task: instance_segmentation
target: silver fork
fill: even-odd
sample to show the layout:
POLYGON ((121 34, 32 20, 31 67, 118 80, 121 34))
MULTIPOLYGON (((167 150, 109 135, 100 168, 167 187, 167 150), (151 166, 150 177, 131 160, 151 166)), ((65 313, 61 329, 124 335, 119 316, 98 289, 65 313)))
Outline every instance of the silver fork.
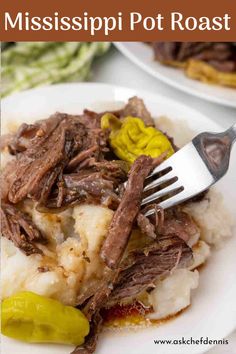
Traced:
MULTIPOLYGON (((158 190, 149 195, 142 200, 142 206, 152 203, 157 203, 161 208, 165 209, 171 207, 187 200, 206 190, 207 189, 225 175, 228 169, 229 165, 230 154, 232 146, 236 139, 236 123, 223 133, 211 133, 205 132, 198 135, 189 143, 153 170, 153 171, 148 177, 148 180, 151 176, 153 181, 145 186, 144 192, 150 191, 158 188, 158 190)), ((154 208, 147 211, 145 215, 148 216, 154 213, 154 208)))

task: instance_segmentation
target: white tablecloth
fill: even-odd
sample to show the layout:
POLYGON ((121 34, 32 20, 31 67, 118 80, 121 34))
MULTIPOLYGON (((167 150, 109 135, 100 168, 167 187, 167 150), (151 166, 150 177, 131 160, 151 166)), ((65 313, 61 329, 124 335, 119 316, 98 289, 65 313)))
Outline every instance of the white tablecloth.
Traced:
MULTIPOLYGON (((236 122, 236 109, 222 106, 202 100, 196 97, 187 94, 171 87, 154 78, 143 71, 138 67, 127 59, 114 48, 113 48, 109 54, 104 58, 100 58, 95 65, 94 71, 91 80, 97 82, 102 82, 133 88, 139 88, 145 90, 149 90, 155 93, 158 93, 172 98, 178 101, 188 105, 196 109, 221 125, 226 128, 236 122)), ((229 345, 220 345, 212 349, 207 353, 212 354, 236 354, 236 331, 228 337, 229 345)))

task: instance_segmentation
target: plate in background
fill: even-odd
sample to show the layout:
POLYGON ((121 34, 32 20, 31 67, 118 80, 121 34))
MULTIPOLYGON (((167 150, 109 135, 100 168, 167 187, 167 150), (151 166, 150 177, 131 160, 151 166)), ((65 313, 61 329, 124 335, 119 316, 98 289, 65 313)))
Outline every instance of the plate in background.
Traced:
POLYGON ((174 87, 187 93, 219 104, 236 108, 236 89, 215 85, 206 84, 199 81, 188 78, 185 74, 183 70, 167 66, 165 66, 154 60, 154 55, 152 47, 142 42, 114 42, 114 45, 128 58, 142 69, 156 78, 174 87))

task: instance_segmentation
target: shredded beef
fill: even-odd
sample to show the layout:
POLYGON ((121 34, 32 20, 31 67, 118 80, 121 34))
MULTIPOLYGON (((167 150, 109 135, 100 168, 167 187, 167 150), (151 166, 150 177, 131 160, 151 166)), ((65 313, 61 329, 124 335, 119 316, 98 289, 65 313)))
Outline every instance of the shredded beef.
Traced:
POLYGON ((89 335, 85 338, 85 341, 83 345, 76 347, 74 351, 70 354, 93 354, 95 351, 98 338, 99 331, 102 324, 102 318, 99 313, 96 313, 91 322, 89 335))
POLYGON ((1 136, 0 139, 0 151, 2 151, 9 146, 9 145, 12 141, 13 137, 14 139, 14 134, 5 134, 1 136))
MULTIPOLYGON (((155 124, 153 118, 152 118, 150 113, 147 109, 142 99, 136 96, 134 96, 129 99, 127 104, 122 109, 108 112, 113 114, 117 117, 121 119, 127 116, 131 116, 141 118, 147 126, 154 126, 155 124)), ((100 122, 101 118, 107 111, 98 114, 89 110, 84 110, 84 115, 85 119, 90 118, 91 118, 98 123, 97 127, 100 127, 100 122)))
POLYGON ((43 203, 39 203, 37 207, 38 211, 45 211, 56 212, 82 202, 101 204, 115 210, 118 206, 120 201, 119 191, 116 191, 120 184, 126 180, 127 176, 124 164, 120 161, 108 161, 104 160, 104 161, 93 162, 90 167, 84 168, 75 173, 67 174, 63 174, 54 188, 52 192, 43 203))
POLYGON ((83 161, 89 158, 91 158, 93 153, 97 151, 98 147, 99 146, 95 145, 91 147, 90 147, 87 149, 78 153, 72 160, 68 163, 67 170, 72 170, 76 167, 83 161))
POLYGON ((23 123, 18 129, 12 140, 8 146, 9 150, 12 154, 16 154, 24 151, 32 145, 32 139, 42 136, 46 137, 50 135, 55 129, 63 118, 63 115, 56 114, 45 120, 36 121, 34 124, 29 124, 23 123))
MULTIPOLYGON (((84 189, 81 189, 81 193, 76 193, 65 186, 63 175, 78 172, 91 167, 97 171, 102 169, 104 174, 114 175, 113 195, 115 189, 119 187, 119 182, 124 177, 116 176, 118 169, 112 167, 112 163, 106 159, 113 157, 108 145, 108 133, 101 130, 101 117, 103 113, 98 114, 89 110, 85 110, 83 114, 79 116, 58 113, 45 120, 38 121, 34 124, 22 124, 15 135, 10 137, 6 143, 10 152, 16 156, 16 160, 7 166, 3 172, 2 179, 3 184, 2 195, 3 200, 15 204, 27 198, 31 198, 37 201, 41 210, 49 208, 53 209, 58 208, 65 208, 75 203, 75 198, 79 202, 84 200, 84 189), (57 197, 55 197, 57 190, 57 197)), ((122 110, 113 113, 122 118, 125 115, 131 114, 142 118, 147 125, 153 125, 153 121, 142 100, 134 96, 122 110)), ((108 195, 102 198, 108 204, 113 204, 112 200, 111 190, 108 195)), ((90 182, 86 181, 86 189, 91 189, 90 182)), ((86 192, 90 197, 91 193, 86 192)))
POLYGON ((85 305, 82 309, 92 325, 92 329, 84 345, 77 347, 73 354, 81 353, 86 354, 92 353, 95 349, 97 338, 96 336, 99 330, 96 326, 96 320, 94 328, 94 320, 99 314, 101 308, 113 306, 123 299, 134 296, 145 290, 155 287, 153 283, 161 277, 166 276, 174 269, 178 267, 186 267, 190 265, 192 261, 192 251, 183 240, 173 235, 168 235, 160 238, 144 248, 134 250, 127 255, 120 265, 118 269, 112 270, 108 270, 105 275, 102 285, 94 291, 94 295, 87 301, 84 298, 85 305))
POLYGON ((110 295, 112 291, 118 277, 120 270, 121 269, 110 270, 112 269, 107 269, 104 274, 102 283, 100 285, 96 290, 91 298, 84 302, 86 303, 81 305, 84 313, 89 320, 93 318, 94 314, 95 314, 100 311, 101 308, 105 306, 110 295))
POLYGON ((109 268, 113 269, 117 267, 128 242, 134 221, 139 211, 142 197, 143 187, 144 181, 153 167, 153 161, 150 157, 142 155, 133 164, 130 171, 126 189, 119 205, 119 206, 114 215, 105 241, 101 250, 101 256, 109 268))
POLYGON ((151 223, 151 222, 148 217, 147 217, 141 213, 139 213, 137 219, 137 224, 140 229, 142 233, 150 237, 155 239, 156 238, 156 234, 155 225, 151 223))
POLYGON ((54 167, 54 169, 49 171, 44 175, 34 191, 33 198, 38 201, 38 203, 42 205, 46 204, 48 198, 52 188, 56 180, 59 179, 63 169, 63 165, 59 164, 58 165, 54 167))
POLYGON ((166 210, 164 215, 164 222, 160 226, 158 229, 158 233, 162 234, 163 235, 174 234, 185 241, 186 242, 199 231, 197 226, 194 222, 190 215, 182 211, 177 208, 171 208, 173 209, 166 210))
POLYGON ((72 147, 73 141, 73 137, 68 133, 64 119, 66 117, 57 114, 50 119, 57 122, 55 129, 50 133, 40 128, 34 138, 31 140, 27 149, 21 153, 17 155, 17 159, 15 163, 14 170, 9 181, 8 200, 13 203, 17 203, 22 200, 27 196, 40 195, 43 188, 42 181, 46 174, 50 179, 50 171, 54 174, 54 168, 59 164, 64 164, 67 157, 66 155, 72 147))
POLYGON ((102 317, 100 316, 100 312, 101 308, 105 306, 107 300, 113 289, 113 285, 117 278, 119 273, 119 269, 113 270, 107 269, 104 275, 103 281, 99 287, 95 289, 93 295, 90 294, 89 297, 83 299, 83 304, 80 303, 80 307, 90 322, 90 331, 89 335, 85 338, 85 342, 83 345, 76 347, 75 351, 72 352, 72 354, 91 354, 95 351, 99 332, 102 321, 102 317))
POLYGON ((62 210, 64 209, 82 202, 102 204, 107 204, 118 205, 119 203, 119 197, 115 194, 114 189, 114 185, 112 181, 107 179, 103 178, 102 174, 98 172, 93 172, 88 175, 83 177, 83 178, 78 174, 63 175, 63 182, 60 183, 54 197, 54 193, 43 205, 38 204, 37 209, 40 210, 45 210, 58 212, 58 209, 62 210), (110 204, 107 200, 108 197, 110 200, 110 204))
POLYGON ((218 70, 224 72, 236 72, 236 49, 235 45, 231 42, 154 42, 153 46, 155 57, 155 59, 161 62, 174 62, 172 61, 183 62, 192 58, 199 60, 205 61, 218 70))
POLYGON ((40 232, 33 223, 28 215, 20 211, 14 206, 6 203, 1 203, 1 229, 2 235, 13 242, 15 246, 22 250, 27 256, 36 253, 42 253, 42 251, 36 246, 34 242, 41 242, 45 243, 45 240, 40 232))
POLYGON ((174 60, 177 50, 178 46, 178 43, 176 42, 154 42, 152 43, 153 47, 155 56, 155 59, 162 62, 163 61, 170 61, 174 60))
POLYGON ((170 271, 178 267, 185 267, 191 264, 192 258, 192 251, 182 239, 174 235, 169 235, 158 239, 158 242, 154 242, 150 245, 142 249, 138 249, 131 252, 121 264, 120 266, 122 270, 120 273, 113 290, 107 302, 107 307, 120 301, 121 299, 134 296, 146 289, 154 286, 153 282, 157 280, 160 276, 164 276, 168 275, 170 271))
POLYGON ((141 99, 136 96, 134 96, 128 100, 128 103, 124 108, 122 112, 122 116, 126 117, 127 116, 131 116, 141 118, 144 122, 146 126, 154 126, 155 124, 153 118, 152 118, 150 113, 147 109, 142 99, 141 99))
POLYGON ((88 128, 93 130, 94 129, 100 129, 101 125, 101 118, 103 114, 104 113, 97 113, 87 109, 85 109, 82 116, 82 120, 84 125, 88 127, 88 128))
POLYGON ((197 55, 203 51, 211 47, 212 43, 210 42, 182 42, 184 43, 179 43, 178 48, 178 50, 176 54, 176 60, 181 61, 186 60, 189 58, 197 55))
POLYGON ((84 122, 89 126, 94 124, 88 122, 89 120, 93 121, 91 117, 77 116, 72 116, 58 113, 44 121, 40 121, 31 126, 23 125, 20 127, 14 139, 14 143, 9 146, 10 150, 17 155, 16 161, 3 172, 4 188, 4 192, 3 196, 12 203, 17 203, 26 197, 30 197, 37 201, 39 201, 41 205, 45 204, 53 187, 61 174, 68 164, 69 169, 78 168, 79 163, 88 157, 95 156, 95 161, 102 157, 103 150, 105 150, 106 138, 101 130, 97 128, 97 122, 94 129, 88 129, 84 122))

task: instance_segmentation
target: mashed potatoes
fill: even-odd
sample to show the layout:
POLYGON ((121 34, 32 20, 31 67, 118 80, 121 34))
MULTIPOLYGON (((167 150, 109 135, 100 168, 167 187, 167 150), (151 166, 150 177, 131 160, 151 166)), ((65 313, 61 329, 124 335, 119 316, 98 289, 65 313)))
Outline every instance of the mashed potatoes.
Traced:
POLYGON ((191 290, 198 287, 199 279, 199 275, 197 270, 193 271, 186 269, 175 269, 172 274, 163 280, 158 282, 156 288, 149 294, 149 299, 154 308, 154 312, 148 318, 154 319, 158 319, 165 318, 176 313, 190 305, 190 300, 191 290))
POLYGON ((224 240, 232 235, 233 220, 227 209, 225 207, 222 195, 213 188, 208 192, 208 193, 205 199, 197 203, 190 203, 185 207, 185 211, 190 214, 201 228, 201 239, 211 245, 219 246, 223 244, 224 240))
POLYGON ((3 299, 21 290, 28 290, 43 295, 55 298, 67 305, 74 305, 78 294, 92 281, 99 281, 103 273, 103 267, 98 255, 101 244, 107 232, 113 213, 110 209, 101 206, 89 205, 81 205, 73 209, 69 209, 65 212, 58 214, 45 214, 37 212, 34 208, 31 211, 32 218, 40 230, 44 232, 50 241, 49 247, 40 245, 44 252, 44 256, 36 255, 26 256, 8 240, 2 237, 2 297, 3 299))
POLYGON ((63 289, 61 289, 63 282, 63 274, 56 269, 45 273, 37 271, 41 265, 42 259, 42 255, 32 255, 28 257, 15 247, 13 243, 5 238, 2 238, 2 249, 1 253, 2 257, 1 286, 2 294, 3 299, 14 294, 19 291, 24 290, 33 291, 41 295, 58 298, 61 290, 66 291, 66 283, 63 289))
POLYGON ((210 255, 211 251, 210 250, 210 246, 205 242, 201 240, 200 240, 192 247, 193 255, 193 264, 188 268, 191 270, 196 268, 205 263, 205 262, 210 255))

